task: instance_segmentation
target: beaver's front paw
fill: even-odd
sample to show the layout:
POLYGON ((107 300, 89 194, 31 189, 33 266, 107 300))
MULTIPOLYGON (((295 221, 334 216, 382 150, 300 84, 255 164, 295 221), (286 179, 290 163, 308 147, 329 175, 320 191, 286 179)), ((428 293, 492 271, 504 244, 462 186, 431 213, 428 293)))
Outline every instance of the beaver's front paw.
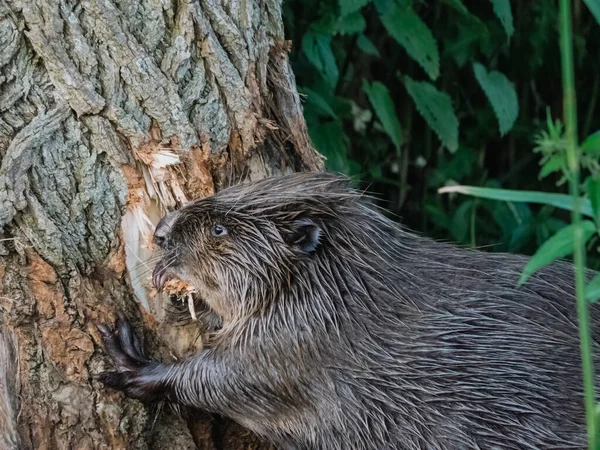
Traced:
POLYGON ((129 322, 121 318, 117 321, 116 330, 117 334, 104 325, 99 325, 98 329, 102 336, 106 351, 111 357, 115 366, 115 371, 101 373, 93 377, 108 386, 120 390, 130 397, 145 401, 158 401, 167 394, 164 379, 166 371, 166 365, 149 361, 146 357, 142 347, 129 322))

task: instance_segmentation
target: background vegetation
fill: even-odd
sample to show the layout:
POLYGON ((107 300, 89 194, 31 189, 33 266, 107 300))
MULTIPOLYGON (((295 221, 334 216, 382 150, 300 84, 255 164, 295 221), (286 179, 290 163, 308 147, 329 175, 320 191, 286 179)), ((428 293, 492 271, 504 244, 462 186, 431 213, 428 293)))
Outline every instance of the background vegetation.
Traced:
MULTIPOLYGON (((546 204, 490 200, 457 194, 439 194, 439 187, 465 185, 560 193, 568 193, 567 155, 564 137, 558 2, 546 0, 411 0, 287 0, 283 14, 288 36, 293 42, 292 61, 300 90, 305 96, 305 115, 314 144, 327 158, 327 168, 344 172, 372 185, 371 190, 384 195, 385 206, 400 217, 407 226, 434 237, 494 250, 532 254, 543 242, 570 223, 569 211, 546 204)), ((581 185, 598 174, 600 149, 600 113, 600 17, 599 1, 573 1, 573 33, 579 137, 583 144, 581 185)), ((595 251, 589 254, 589 265, 600 267, 595 251)), ((589 250, 597 246, 596 236, 587 241, 589 250)))
POLYGON ((600 413, 595 383, 589 303, 600 300, 600 273, 593 278, 585 272, 586 265, 599 269, 598 242, 600 227, 600 114, 597 106, 600 86, 600 0, 491 0, 487 1, 447 0, 340 0, 336 3, 313 0, 288 0, 285 18, 290 39, 301 44, 294 47, 293 60, 299 84, 306 97, 305 115, 314 144, 328 157, 327 168, 347 173, 375 185, 375 191, 385 192, 390 211, 402 216, 405 224, 438 238, 444 238, 475 247, 487 246, 498 251, 533 253, 518 282, 523 284, 534 271, 554 260, 572 255, 575 265, 574 275, 589 450, 600 450, 600 413))

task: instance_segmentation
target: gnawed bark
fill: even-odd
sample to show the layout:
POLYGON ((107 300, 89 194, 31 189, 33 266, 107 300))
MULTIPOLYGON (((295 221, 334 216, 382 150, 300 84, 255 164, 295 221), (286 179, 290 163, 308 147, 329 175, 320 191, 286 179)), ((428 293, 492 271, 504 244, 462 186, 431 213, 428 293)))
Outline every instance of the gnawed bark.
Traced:
POLYGON ((109 367, 95 324, 111 322, 120 311, 136 323, 157 358, 180 358, 201 347, 194 324, 176 328, 164 320, 165 298, 150 295, 145 284, 151 252, 146 246, 152 227, 164 212, 232 183, 290 171, 321 169, 322 161, 309 142, 283 38, 280 1, 276 0, 71 0, 0 0, 0 278, 1 332, 15 337, 19 366, 18 428, 24 448, 47 449, 189 448, 208 449, 258 448, 265 445, 237 426, 199 413, 174 415, 166 408, 146 407, 92 381, 90 376, 109 367))

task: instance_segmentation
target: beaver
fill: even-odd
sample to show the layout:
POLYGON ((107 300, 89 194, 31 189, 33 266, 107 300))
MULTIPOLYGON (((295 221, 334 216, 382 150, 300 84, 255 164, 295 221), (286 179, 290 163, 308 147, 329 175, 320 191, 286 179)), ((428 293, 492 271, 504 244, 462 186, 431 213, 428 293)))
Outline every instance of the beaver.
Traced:
MULTIPOLYGON (((586 446, 573 265, 559 260, 534 274, 522 287, 516 287, 527 257, 461 248, 414 234, 387 217, 372 198, 353 188, 350 180, 342 175, 320 172, 286 175, 229 187, 209 198, 194 201, 161 219, 153 237, 163 253, 152 277, 158 289, 172 276, 190 282, 219 324, 209 346, 193 357, 172 364, 148 360, 129 322, 121 319, 113 332, 108 325, 99 326, 107 352, 113 359, 116 368, 97 377, 107 385, 142 401, 165 401, 200 409, 233 419, 283 449, 358 450, 408 449, 580 449, 586 446)), ((593 308, 594 349, 597 353, 598 316, 593 308)))

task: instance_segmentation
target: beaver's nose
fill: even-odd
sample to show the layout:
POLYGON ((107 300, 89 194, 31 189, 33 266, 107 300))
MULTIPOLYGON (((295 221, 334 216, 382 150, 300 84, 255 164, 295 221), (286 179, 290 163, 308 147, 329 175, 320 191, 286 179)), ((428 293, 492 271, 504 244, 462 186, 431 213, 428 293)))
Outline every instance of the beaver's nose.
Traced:
POLYGON ((164 245, 168 236, 177 217, 178 212, 172 212, 165 215, 159 222, 156 227, 153 238, 155 244, 162 248, 164 245))

